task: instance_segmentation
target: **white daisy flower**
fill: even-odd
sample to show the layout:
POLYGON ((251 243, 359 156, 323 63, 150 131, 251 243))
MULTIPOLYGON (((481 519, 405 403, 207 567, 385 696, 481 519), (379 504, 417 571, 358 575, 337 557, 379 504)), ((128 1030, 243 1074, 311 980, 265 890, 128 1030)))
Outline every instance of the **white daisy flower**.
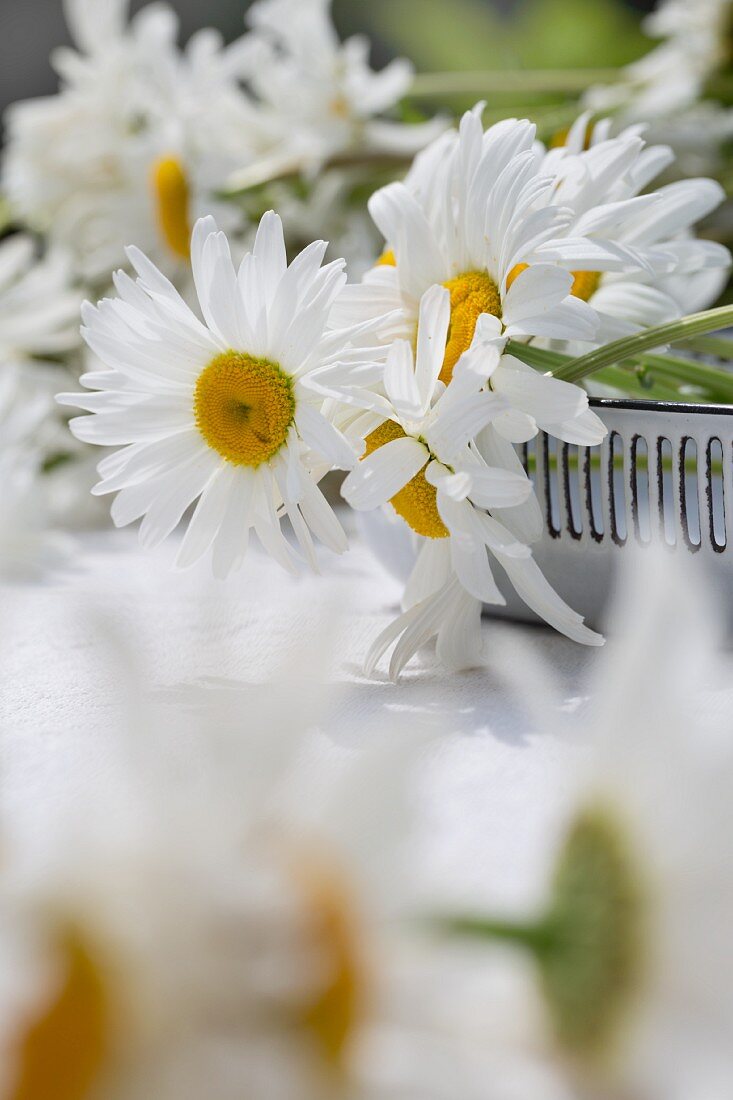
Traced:
POLYGON ((687 179, 649 191, 654 179, 675 161, 670 147, 645 145, 641 128, 633 127, 612 138, 608 119, 592 124, 588 114, 581 116, 571 128, 563 145, 549 150, 542 159, 541 172, 553 179, 552 201, 573 212, 573 220, 567 231, 574 236, 587 236, 626 250, 630 263, 623 272, 577 271, 571 293, 592 305, 601 320, 597 342, 602 344, 709 306, 722 290, 730 267, 730 253, 722 244, 693 237, 694 226, 724 202, 724 189, 712 179, 687 179))
MULTIPOLYGON (((384 337, 414 340, 420 298, 431 285, 442 284, 450 291, 450 327, 440 379, 449 383, 454 365, 472 343, 480 318, 485 335, 494 329, 484 373, 492 388, 507 380, 504 394, 512 407, 496 424, 514 441, 530 439, 544 420, 555 420, 551 412, 543 418, 542 405, 554 391, 567 406, 567 388, 530 370, 516 385, 517 364, 512 361, 497 368, 496 357, 510 339, 544 338, 592 342, 597 338, 598 318, 592 307, 571 293, 577 271, 622 270, 630 261, 627 249, 571 233, 572 211, 551 204, 552 180, 540 173, 534 149, 535 129, 530 123, 508 120, 483 133, 479 109, 464 116, 459 134, 446 135, 420 156, 406 184, 393 184, 374 195, 369 208, 389 247, 378 267, 366 275, 361 284, 347 286, 335 311, 340 323, 354 323, 374 316, 390 314, 384 337)), ((574 412, 566 417, 578 421, 578 434, 599 443, 605 432, 578 389, 574 412)), ((571 430, 560 438, 576 443, 571 430)))
POLYGON ((541 202, 551 185, 539 175, 533 152, 535 129, 531 123, 510 120, 491 127, 484 135, 478 110, 463 116, 459 133, 442 138, 419 158, 411 183, 390 185, 374 194, 370 202, 370 211, 388 246, 381 264, 359 285, 347 287, 340 310, 359 317, 401 309, 403 316, 399 335, 412 338, 421 296, 431 285, 444 284, 451 292, 451 343, 446 353, 445 374, 470 345, 479 315, 496 317, 506 338, 575 333, 574 338, 592 340, 597 326, 593 311, 569 294, 573 279, 558 263, 590 264, 592 257, 604 265, 618 266, 618 261, 592 242, 559 240, 569 221, 564 211, 541 202))
MULTIPOLYGON (((482 603, 504 604, 489 563, 489 553, 497 560, 526 602, 554 626, 581 643, 602 644, 602 639, 584 626, 582 620, 555 595, 525 546, 491 513, 525 505, 532 494, 532 485, 522 468, 511 470, 487 463, 475 441, 485 428, 506 414, 506 399, 484 388, 486 352, 480 325, 476 339, 455 365, 448 386, 440 380, 451 317, 451 295, 447 288, 435 286, 424 295, 420 308, 416 359, 408 342, 399 340, 391 346, 384 374, 384 394, 345 386, 341 399, 368 411, 351 424, 352 433, 366 434, 366 454, 344 483, 342 494, 352 507, 364 511, 389 503, 420 540, 419 557, 404 597, 405 612, 376 642, 367 660, 368 674, 396 640, 389 675, 395 679, 419 648, 436 635, 439 659, 451 669, 474 667, 482 661, 480 622, 482 603)), ((513 368, 499 365, 498 352, 494 359, 507 387, 513 368)), ((321 379, 334 379, 338 390, 339 367, 322 372, 321 379)), ((573 410, 576 387, 567 386, 573 410)))
POLYGON ((252 29, 247 41, 248 81, 261 108, 259 119, 273 171, 278 164, 313 174, 332 157, 353 152, 411 156, 433 139, 444 126, 442 120, 413 126, 382 117, 396 107, 409 90, 414 70, 407 60, 395 60, 379 73, 369 66, 370 41, 359 35, 341 44, 330 15, 331 0, 258 0, 250 9, 246 18, 252 29))
POLYGON ((172 274, 186 270, 192 224, 198 215, 214 211, 222 218, 234 216, 228 207, 212 208, 213 192, 249 154, 250 107, 237 82, 239 44, 226 49, 215 31, 201 31, 182 54, 177 45, 178 23, 173 11, 164 4, 150 4, 127 25, 128 0, 65 0, 67 18, 77 49, 57 51, 53 62, 61 78, 61 90, 54 96, 16 104, 7 111, 7 146, 4 159, 3 186, 18 216, 74 253, 80 274, 87 280, 105 279, 124 259, 124 244, 133 239, 172 274))
POLYGON ((179 567, 191 566, 212 544, 215 575, 226 576, 245 556, 251 527, 265 548, 291 573, 298 558, 280 528, 287 515, 306 559, 316 567, 312 532, 337 554, 348 548, 344 532, 316 484, 330 468, 348 469, 356 459, 351 446, 321 411, 322 401, 307 385, 311 372, 334 361, 358 363, 364 353, 348 345, 353 334, 329 329, 331 305, 345 282, 343 260, 321 267, 327 244, 314 242, 288 266, 281 220, 271 212, 261 220, 253 250, 235 271, 226 238, 210 217, 196 223, 191 246, 193 274, 203 321, 192 312, 171 284, 137 248, 127 250, 139 278, 135 282, 122 272, 115 277, 119 298, 83 307, 84 338, 108 369, 86 375, 81 381, 96 394, 62 394, 58 400, 95 414, 71 421, 73 434, 88 443, 123 448, 101 462, 97 494, 116 493, 111 516, 119 527, 143 517, 140 539, 147 548, 160 544, 178 525, 187 508, 198 500, 178 555, 179 567))

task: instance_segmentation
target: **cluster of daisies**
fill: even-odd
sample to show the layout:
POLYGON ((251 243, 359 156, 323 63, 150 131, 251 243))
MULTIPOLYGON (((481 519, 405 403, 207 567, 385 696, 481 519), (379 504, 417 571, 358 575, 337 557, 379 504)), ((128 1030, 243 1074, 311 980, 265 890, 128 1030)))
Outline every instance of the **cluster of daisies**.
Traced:
POLYGON ((390 673, 395 678, 423 645, 435 637, 440 661, 455 670, 482 663, 481 606, 505 602, 493 565, 533 611, 576 642, 598 646, 602 641, 549 585, 531 554, 543 526, 538 500, 516 449, 543 431, 570 444, 593 447, 606 434, 583 389, 537 372, 511 354, 510 341, 574 351, 675 318, 716 298, 729 266, 725 247, 693 237, 693 225, 722 202, 722 189, 710 180, 688 180, 649 191, 651 181, 671 160, 669 148, 647 146, 636 127, 614 137, 581 117, 562 147, 545 151, 529 121, 507 120, 484 131, 480 105, 419 155, 405 181, 376 191, 368 207, 385 245, 380 261, 357 283, 348 283, 344 261, 324 262, 327 245, 316 241, 289 261, 282 222, 273 211, 262 217, 251 251, 237 264, 227 238, 210 215, 196 222, 189 247, 197 307, 191 306, 158 267, 135 246, 126 253, 137 279, 120 270, 115 277, 116 296, 83 308, 83 335, 98 365, 81 379, 89 393, 62 394, 58 400, 91 413, 70 421, 76 439, 116 449, 101 461, 95 494, 115 494, 111 515, 118 526, 141 520, 140 537, 147 548, 160 544, 186 520, 177 563, 190 566, 211 550, 215 575, 225 577, 243 561, 251 533, 286 570, 316 564, 314 537, 336 554, 347 549, 347 535, 317 484, 328 470, 346 470, 342 496, 358 512, 386 507, 414 535, 415 565, 404 594, 403 613, 376 641, 366 663, 371 671, 392 646, 390 673))
MULTIPOLYGON (((124 247, 133 240, 177 281, 187 277, 191 230, 199 215, 212 214, 243 243, 250 227, 244 208, 217 199, 235 177, 266 178, 286 171, 315 179, 327 163, 354 153, 409 157, 436 135, 438 123, 406 125, 389 116, 411 86, 412 66, 400 59, 378 73, 369 66, 370 43, 359 36, 341 44, 330 19, 330 0, 259 0, 247 10, 249 31, 229 46, 215 29, 201 30, 180 50, 178 18, 169 4, 151 3, 129 19, 129 0, 63 0, 74 48, 58 50, 52 59, 62 85, 57 95, 15 104, 6 114, 7 142, 1 183, 14 215, 71 253, 77 270, 87 283, 108 280, 112 269, 124 261, 124 247)), ((294 220, 325 216, 324 234, 340 221, 333 194, 330 198, 331 215, 320 197, 324 182, 306 204, 288 203, 294 220)))
MULTIPOLYGON (((72 44, 51 57, 61 85, 55 95, 14 104, 6 111, 0 166, 0 232, 15 231, 16 238, 0 247, 0 371, 13 373, 20 403, 35 403, 40 389, 52 397, 90 364, 79 334, 78 311, 84 297, 96 298, 109 290, 112 270, 126 263, 125 246, 134 242, 192 299, 190 248, 192 229, 200 216, 215 215, 240 258, 252 242, 264 197, 249 185, 250 202, 223 196, 244 187, 243 172, 257 179, 286 176, 289 182, 273 187, 267 201, 285 217, 291 245, 324 235, 360 269, 371 265, 379 240, 364 208, 351 200, 371 162, 403 165, 441 130, 444 123, 404 124, 395 109, 413 80, 410 64, 399 60, 378 72, 369 67, 370 42, 360 36, 340 43, 330 17, 330 0, 260 0, 247 9, 248 31, 228 47, 217 30, 201 29, 182 50, 178 17, 170 5, 155 1, 131 17, 129 0, 62 0, 72 44), (366 170, 347 166, 355 156, 368 163, 366 170)), ((27 434, 26 462, 44 474, 37 491, 52 497, 51 515, 76 528, 99 522, 102 512, 88 504, 94 469, 89 448, 74 443, 51 399, 41 430, 27 434)), ((13 466, 13 456, 2 454, 3 468, 13 466)), ((26 480, 18 474, 17 494, 26 480)))
POLYGON ((605 432, 583 389, 536 371, 515 354, 524 346, 571 356, 713 304, 727 279, 730 256, 722 245, 695 237, 695 227, 723 202, 723 190, 709 178, 655 185, 675 159, 669 146, 647 145, 638 123, 614 134, 611 122, 584 115, 549 149, 539 143, 532 123, 509 118, 484 130, 481 104, 451 129, 442 118, 413 125, 399 121, 397 106, 411 85, 411 66, 398 60, 376 73, 364 38, 338 41, 327 0, 259 0, 248 9, 249 30, 229 46, 213 30, 200 31, 182 51, 174 12, 157 2, 130 19, 127 0, 65 0, 74 47, 56 53, 59 93, 9 110, 1 182, 21 231, 0 246, 0 336, 5 390, 5 440, 23 438, 23 461, 0 440, 0 463, 12 473, 17 520, 5 563, 30 562, 43 524, 29 495, 68 517, 93 517, 96 497, 115 493, 111 518, 120 526, 140 521, 141 542, 152 549, 184 525, 177 563, 188 568, 210 553, 214 575, 223 579, 242 564, 252 535, 287 571, 318 567, 316 542, 337 554, 348 549, 347 535, 321 483, 329 471, 344 471, 342 497, 357 512, 385 509, 413 540, 414 564, 400 614, 367 656, 372 671, 391 649, 390 674, 395 679, 422 646, 435 638, 442 663, 456 670, 482 663, 481 607, 505 602, 508 584, 544 620, 583 645, 602 641, 547 583, 532 554, 544 528, 539 504, 517 449, 541 431, 577 447, 598 445, 605 432), (404 179, 376 189, 368 205, 344 206, 355 163, 377 163, 404 179), (276 213, 232 199, 244 189, 252 201, 263 179, 275 185, 276 213), (89 444, 107 448, 93 492, 81 512, 78 487, 91 484, 89 444), (65 363, 90 393, 58 392, 65 363), (28 470, 44 473, 44 493, 28 493, 28 470), (68 406, 88 412, 66 429, 68 406))
MULTIPOLYGON (((323 720, 315 646, 298 653, 276 681, 289 689, 218 695, 209 684, 200 699, 151 697, 134 671, 139 639, 95 641, 95 661, 108 649, 110 694, 102 722, 90 728, 88 708, 71 738, 47 731, 62 746, 29 781, 26 755, 8 755, 0 804, 3 821, 3 871, 0 892, 0 1094, 4 1100, 199 1100, 203 1094, 226 1100, 531 1100, 726 1098, 733 1088, 733 886, 727 840, 733 825, 733 759, 727 722, 705 723, 687 691, 713 669, 710 616, 688 576, 670 575, 670 556, 641 570, 633 594, 635 633, 601 661, 599 706, 573 715, 543 688, 546 671, 506 665, 522 705, 537 705, 543 727, 556 715, 555 796, 532 806, 511 860, 497 860, 481 813, 471 814, 462 783, 459 835, 443 858, 435 858, 435 822, 425 820, 426 787, 446 797, 444 741, 418 739, 407 727, 382 729, 361 752, 307 730, 323 720), (568 750, 571 737, 594 747, 581 766, 568 750)), ((496 760, 488 742, 472 758, 472 778, 492 789, 496 760)))

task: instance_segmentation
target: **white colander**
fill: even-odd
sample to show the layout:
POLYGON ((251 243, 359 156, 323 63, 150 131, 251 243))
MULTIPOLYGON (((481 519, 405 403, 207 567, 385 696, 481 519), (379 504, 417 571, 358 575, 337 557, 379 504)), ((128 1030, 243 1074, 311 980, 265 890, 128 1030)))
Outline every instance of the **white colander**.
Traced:
MULTIPOLYGON (((603 399, 590 402, 609 430, 601 447, 575 448, 541 434, 524 452, 525 464, 535 483, 545 519, 545 532, 534 553, 547 577, 560 594, 592 624, 603 628, 605 611, 617 568, 632 551, 654 546, 689 557, 709 575, 729 620, 733 624, 733 407, 603 399)), ((507 607, 498 613, 530 622, 534 617, 506 585, 507 607)))
MULTIPOLYGON (((592 399, 591 404, 607 426, 609 432, 602 446, 587 448, 572 447, 542 434, 522 451, 525 465, 535 484, 545 520, 544 536, 533 548, 538 563, 557 592, 593 626, 601 630, 607 626, 605 612, 618 568, 641 547, 664 547, 668 553, 684 554, 709 575, 733 630, 733 407, 602 399, 592 399)), ((365 515, 364 534, 384 564, 395 574, 406 579, 415 557, 415 547, 403 523, 391 523, 380 513, 365 515)), ((508 602, 504 608, 488 607, 489 614, 530 622, 539 621, 500 574, 496 579, 508 602)))

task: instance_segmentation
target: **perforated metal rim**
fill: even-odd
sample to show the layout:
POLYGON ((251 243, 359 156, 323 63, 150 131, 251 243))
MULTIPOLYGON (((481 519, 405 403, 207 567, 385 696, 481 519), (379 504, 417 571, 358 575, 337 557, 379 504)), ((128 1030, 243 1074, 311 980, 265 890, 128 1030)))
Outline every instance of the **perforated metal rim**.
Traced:
POLYGON ((623 548, 630 542, 644 546, 659 541, 695 554, 703 551, 732 560, 733 548, 733 406, 710 406, 595 398, 590 402, 609 429, 603 445, 591 448, 569 446, 542 433, 523 450, 525 463, 533 477, 545 519, 545 537, 556 543, 623 548))
POLYGON ((630 399, 590 398, 588 403, 595 409, 619 409, 653 413, 658 412, 678 413, 682 414, 689 413, 696 414, 733 416, 733 405, 721 405, 678 402, 664 402, 652 400, 647 401, 630 399))

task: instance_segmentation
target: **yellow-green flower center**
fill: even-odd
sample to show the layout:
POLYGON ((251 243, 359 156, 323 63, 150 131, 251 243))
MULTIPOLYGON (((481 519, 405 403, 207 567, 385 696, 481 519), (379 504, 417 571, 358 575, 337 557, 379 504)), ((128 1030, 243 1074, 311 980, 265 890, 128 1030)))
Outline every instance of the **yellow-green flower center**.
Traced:
POLYGON ((230 350, 217 357, 203 370, 196 383, 194 401, 195 418, 198 429, 209 446, 234 465, 257 467, 273 458, 285 444, 295 416, 296 405, 292 380, 278 365, 264 359, 258 359, 230 350))
POLYGON ((621 831, 612 817, 594 809, 580 816, 571 829, 556 868, 550 917, 551 947, 540 956, 543 985, 555 1033, 564 1049, 581 1060, 594 1061, 606 1054, 638 986, 642 965, 643 903, 639 877, 621 831))
POLYGON ((110 1010, 102 977, 80 939, 74 935, 68 935, 60 945, 59 956, 61 971, 58 983, 48 999, 28 1022, 18 1040, 14 1060, 17 1067, 8 1095, 8 1100, 86 1100, 91 1094, 109 1054, 110 1038, 109 1032, 110 1010))
MULTIPOLYGON (((449 537, 450 533, 441 519, 437 505, 437 490, 425 478, 425 469, 428 463, 427 459, 424 467, 389 501, 395 510, 416 533, 424 537, 436 539, 449 537)), ((367 436, 365 458, 387 443, 407 436, 404 431, 395 421, 387 421, 367 436)))
POLYGON ((160 159, 153 165, 151 179, 157 223, 162 237, 173 254, 180 259, 189 260, 192 228, 190 209, 190 189, 187 175, 180 161, 174 157, 165 157, 160 159))

